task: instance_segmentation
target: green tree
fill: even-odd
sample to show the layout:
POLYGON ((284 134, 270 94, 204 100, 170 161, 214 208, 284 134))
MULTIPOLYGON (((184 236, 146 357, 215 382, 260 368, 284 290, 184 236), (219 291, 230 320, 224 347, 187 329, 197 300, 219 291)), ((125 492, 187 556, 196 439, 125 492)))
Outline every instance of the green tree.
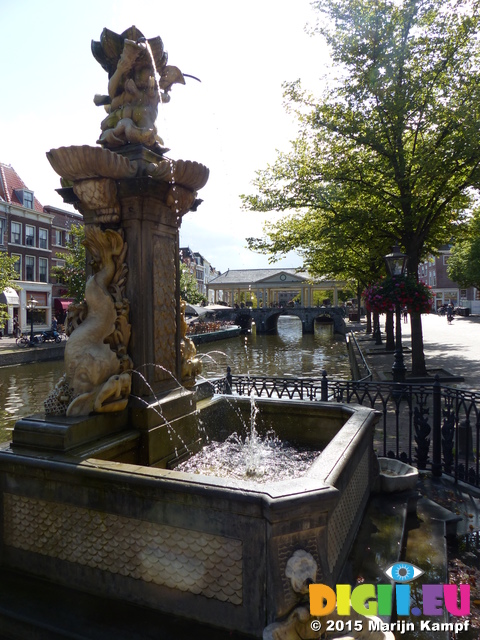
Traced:
POLYGON ((67 289, 67 297, 74 298, 75 302, 83 302, 85 295, 85 287, 87 278, 86 273, 86 250, 84 245, 85 233, 83 225, 72 225, 70 232, 70 239, 67 243, 68 252, 57 253, 56 257, 64 261, 64 266, 56 266, 52 268, 52 274, 56 277, 58 282, 62 283, 67 289))
MULTIPOLYGON (((18 258, 9 256, 6 252, 0 252, 0 293, 4 291, 7 286, 18 290, 18 285, 14 282, 17 275, 14 265, 18 258)), ((0 327, 3 327, 9 318, 6 304, 0 304, 0 327)))
POLYGON ((195 277, 184 263, 180 263, 180 292, 181 298, 190 304, 197 305, 201 304, 203 302, 207 302, 207 298, 198 291, 197 281, 195 277))
MULTIPOLYGON (((408 272, 416 277, 420 261, 450 239, 457 224, 472 203, 472 189, 479 188, 480 138, 480 75, 478 38, 479 0, 320 0, 314 3, 321 14, 317 31, 327 40, 338 77, 317 101, 296 82, 285 86, 286 106, 299 117, 300 132, 290 152, 279 156, 275 164, 258 173, 255 183, 257 195, 243 198, 247 207, 256 210, 298 211, 276 225, 267 226, 265 239, 250 242, 250 247, 272 253, 301 247, 312 270, 322 275, 328 255, 342 269, 367 285, 383 268, 383 256, 396 243, 408 254, 408 272)), ((420 313, 412 315, 412 370, 415 375, 426 374, 420 313)))
POLYGON ((454 281, 459 283, 461 287, 466 288, 472 286, 480 289, 480 209, 477 209, 468 223, 466 232, 461 240, 455 243, 451 250, 451 254, 448 260, 447 271, 448 276, 454 281))

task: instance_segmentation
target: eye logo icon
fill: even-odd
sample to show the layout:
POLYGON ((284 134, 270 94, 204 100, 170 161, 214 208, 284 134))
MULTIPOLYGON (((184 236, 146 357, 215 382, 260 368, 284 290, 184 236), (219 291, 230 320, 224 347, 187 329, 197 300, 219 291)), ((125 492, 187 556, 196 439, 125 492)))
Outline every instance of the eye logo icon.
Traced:
POLYGON ((397 562, 389 566, 384 572, 388 578, 398 583, 407 583, 423 575, 424 571, 423 571, 414 565, 404 562, 397 562))

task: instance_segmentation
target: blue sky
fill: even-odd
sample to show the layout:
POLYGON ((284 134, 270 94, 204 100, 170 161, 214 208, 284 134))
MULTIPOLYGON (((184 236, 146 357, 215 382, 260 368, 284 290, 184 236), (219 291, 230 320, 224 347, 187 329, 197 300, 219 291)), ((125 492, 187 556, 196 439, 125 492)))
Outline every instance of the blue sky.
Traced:
MULTIPOLYGON (((265 216, 242 211, 239 194, 252 192, 251 182, 256 172, 275 160, 275 149, 286 150, 296 133, 296 125, 283 110, 281 82, 301 78, 306 87, 318 88, 329 58, 319 36, 311 37, 304 30, 305 24, 314 22, 317 16, 307 0, 176 0, 172 2, 152 1, 84 0, 80 3, 67 0, 2 0, 0 4, 2 78, 2 98, 0 102, 0 161, 12 165, 42 203, 68 209, 55 191, 59 186, 59 179, 44 156, 49 149, 74 144, 96 144, 104 111, 93 104, 93 95, 107 92, 107 75, 93 57, 90 50, 91 40, 98 40, 104 27, 120 33, 133 24, 148 37, 161 36, 169 56, 169 63, 202 80, 201 84, 188 78, 186 85, 173 85, 170 103, 161 106, 157 122, 159 132, 174 159, 196 160, 210 167, 210 181, 198 194, 204 201, 197 211, 184 216, 180 243, 200 252, 219 270, 267 266, 267 258, 245 250, 245 237, 260 235, 265 216)), ((299 258, 293 254, 280 264, 287 267, 299 267, 299 258)))

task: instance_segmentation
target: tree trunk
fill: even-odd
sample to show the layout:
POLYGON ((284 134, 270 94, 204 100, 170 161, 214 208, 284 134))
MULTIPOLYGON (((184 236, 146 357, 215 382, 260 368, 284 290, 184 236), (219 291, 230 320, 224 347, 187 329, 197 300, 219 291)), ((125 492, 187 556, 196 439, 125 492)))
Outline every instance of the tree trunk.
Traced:
POLYGON ((411 342, 412 364, 412 376, 426 376, 427 374, 424 352, 423 334, 422 329, 421 314, 417 312, 411 312, 411 342))
POLYGON ((385 328, 386 336, 386 351, 394 351, 395 347, 394 330, 394 317, 392 311, 388 311, 386 314, 385 328))
POLYGON ((371 334, 372 332, 372 316, 371 311, 367 310, 366 315, 366 329, 365 333, 367 334, 371 334))

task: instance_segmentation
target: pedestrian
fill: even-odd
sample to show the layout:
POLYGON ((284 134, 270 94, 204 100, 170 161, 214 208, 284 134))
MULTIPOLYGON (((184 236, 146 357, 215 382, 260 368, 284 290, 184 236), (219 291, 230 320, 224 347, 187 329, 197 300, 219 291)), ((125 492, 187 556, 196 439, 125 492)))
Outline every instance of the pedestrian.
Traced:
POLYGON ((13 321, 14 333, 14 337, 16 338, 20 337, 20 331, 19 326, 18 319, 16 316, 13 321))
POLYGON ((447 321, 450 325, 453 320, 453 315, 454 309, 453 304, 450 303, 447 307, 447 321))
POLYGON ((52 323, 52 327, 51 327, 53 331, 57 331, 58 323, 58 322, 56 318, 57 317, 53 317, 52 323))
POLYGON ((406 307, 403 309, 403 313, 404 323, 407 323, 408 321, 408 310, 406 307))

